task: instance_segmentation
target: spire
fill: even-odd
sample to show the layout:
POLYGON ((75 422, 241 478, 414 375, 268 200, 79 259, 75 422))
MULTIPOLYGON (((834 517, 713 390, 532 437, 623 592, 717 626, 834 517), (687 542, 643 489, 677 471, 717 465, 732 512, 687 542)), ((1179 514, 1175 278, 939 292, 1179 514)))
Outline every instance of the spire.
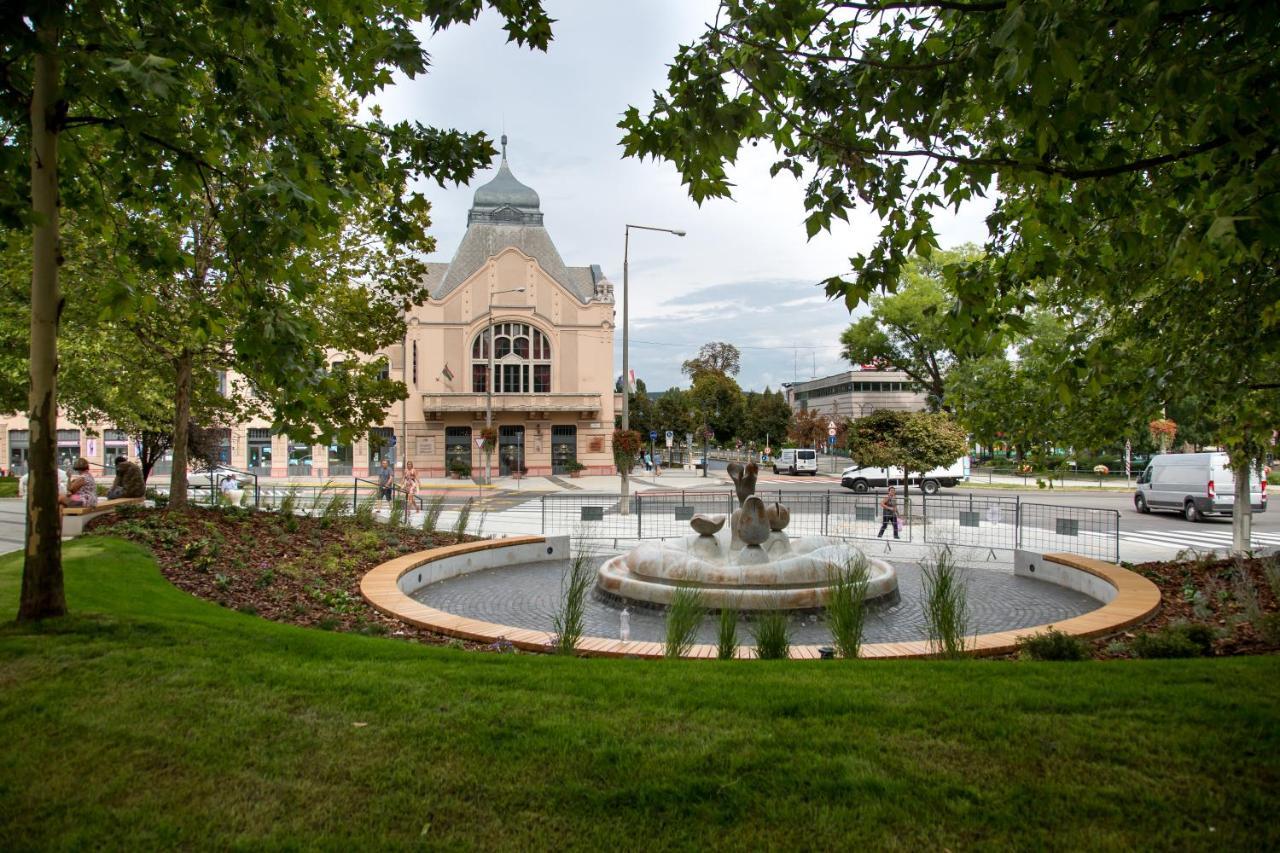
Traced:
POLYGON ((502 155, 502 161, 505 162, 507 158, 507 152, 506 154, 507 144, 507 136, 504 131, 501 137, 502 155))

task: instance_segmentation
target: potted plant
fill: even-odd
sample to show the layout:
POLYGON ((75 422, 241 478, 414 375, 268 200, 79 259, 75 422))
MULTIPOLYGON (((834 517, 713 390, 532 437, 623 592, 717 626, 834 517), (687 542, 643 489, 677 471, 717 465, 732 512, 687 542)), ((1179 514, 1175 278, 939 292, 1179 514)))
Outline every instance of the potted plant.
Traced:
POLYGON ((471 465, 460 458, 456 458, 448 464, 448 475, 453 479, 458 479, 469 478, 471 475, 471 465))
POLYGON ((527 472, 527 467, 522 464, 517 463, 510 466, 511 475, 513 478, 518 480, 523 478, 527 472))
POLYGON ((643 438, 638 431, 617 429, 613 432, 613 454, 615 465, 620 474, 629 472, 634 465, 638 454, 644 443, 643 438))
POLYGON ((580 478, 585 466, 576 459, 570 459, 564 463, 563 468, 570 474, 571 478, 580 478))

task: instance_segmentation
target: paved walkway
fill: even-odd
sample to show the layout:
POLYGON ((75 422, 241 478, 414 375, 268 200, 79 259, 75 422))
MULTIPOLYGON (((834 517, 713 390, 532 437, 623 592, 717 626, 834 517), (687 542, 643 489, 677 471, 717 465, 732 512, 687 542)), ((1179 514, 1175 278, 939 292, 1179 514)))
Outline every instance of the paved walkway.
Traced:
POLYGON ((0 553, 8 553, 22 548, 24 544, 25 528, 25 500, 18 498, 0 499, 0 553))

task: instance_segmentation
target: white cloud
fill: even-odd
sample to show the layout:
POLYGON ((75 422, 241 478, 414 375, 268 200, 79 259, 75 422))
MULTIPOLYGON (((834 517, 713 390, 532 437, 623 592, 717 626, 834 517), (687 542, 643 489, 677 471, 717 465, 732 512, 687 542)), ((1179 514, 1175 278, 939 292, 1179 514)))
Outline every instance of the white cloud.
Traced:
MULTIPOLYGON (((842 304, 827 302, 816 282, 848 271, 848 257, 868 248, 880 226, 866 211, 857 211, 833 233, 805 240, 802 184, 787 176, 770 179, 771 152, 764 146, 746 149, 729 175, 736 185, 733 200, 710 200, 700 208, 690 200, 671 164, 622 159, 617 122, 629 104, 647 110, 653 90, 665 88, 667 67, 679 44, 693 40, 716 11, 715 0, 653 0, 642 5, 580 0, 548 0, 556 37, 546 55, 507 44, 497 16, 487 11, 477 24, 430 36, 432 69, 420 79, 400 81, 376 100, 389 118, 488 133, 496 139, 505 128, 510 138, 510 165, 516 176, 539 192, 547 227, 568 265, 600 264, 621 293, 624 224, 631 223, 686 229, 688 237, 633 231, 630 255, 632 337, 679 344, 675 346, 634 343, 632 362, 651 387, 666 387, 679 380, 679 364, 707 340, 727 340, 743 348, 742 383, 751 388, 846 368, 838 357, 838 335, 850 320, 842 304)), ((489 178, 482 172, 469 188, 422 187, 432 204, 438 260, 449 261, 461 238, 474 189, 489 178)), ((943 245, 982 241, 987 203, 937 223, 943 245)))

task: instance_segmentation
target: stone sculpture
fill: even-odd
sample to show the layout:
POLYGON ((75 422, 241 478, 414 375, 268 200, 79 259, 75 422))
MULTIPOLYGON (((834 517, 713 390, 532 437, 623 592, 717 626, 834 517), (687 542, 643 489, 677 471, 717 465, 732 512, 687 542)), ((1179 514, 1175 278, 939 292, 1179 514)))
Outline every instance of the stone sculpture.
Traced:
POLYGON ((725 515, 713 515, 695 514, 690 521, 690 525, 694 531, 703 536, 714 536, 719 530, 723 528, 725 521, 725 515))
POLYGON ((758 472, 758 467, 756 463, 749 463, 745 466, 736 462, 731 462, 726 468, 735 485, 735 490, 740 507, 744 505, 747 498, 754 495, 755 491, 758 472))

